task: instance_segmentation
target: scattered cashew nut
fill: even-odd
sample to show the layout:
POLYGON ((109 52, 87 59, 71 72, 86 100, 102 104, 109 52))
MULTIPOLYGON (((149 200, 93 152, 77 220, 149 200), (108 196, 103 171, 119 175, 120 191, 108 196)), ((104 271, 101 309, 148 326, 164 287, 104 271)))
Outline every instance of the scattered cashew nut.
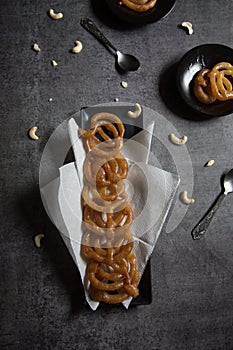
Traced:
POLYGON ((170 138, 171 142, 177 145, 182 145, 186 143, 188 139, 187 135, 186 137, 185 135, 180 138, 179 138, 172 133, 171 135, 170 133, 170 138))
POLYGON ((122 81, 121 84, 123 88, 127 88, 128 87, 128 83, 126 81, 122 81))
POLYGON ((187 193, 187 191, 183 191, 182 193, 181 191, 180 198, 184 204, 194 204, 195 200, 194 198, 188 198, 187 193))
POLYGON ((75 41, 76 46, 72 48, 72 52, 76 54, 81 52, 83 47, 82 43, 79 41, 75 41))
POLYGON ((56 67, 58 64, 55 60, 51 60, 51 63, 53 67, 56 67))
POLYGON ((38 140, 39 138, 36 134, 36 132, 38 128, 38 127, 35 126, 33 127, 29 130, 29 137, 33 140, 38 140))
POLYGON ((34 51, 38 52, 42 51, 41 50, 38 44, 36 43, 34 43, 33 47, 34 51))
POLYGON ((41 239, 45 237, 45 235, 43 234, 39 234, 34 237, 34 242, 36 247, 39 248, 41 247, 41 239))
POLYGON ((192 23, 190 22, 182 22, 181 25, 181 27, 185 28, 186 29, 187 29, 188 34, 191 35, 193 34, 193 30, 192 23))
POLYGON ((205 165, 205 167, 211 167, 215 162, 216 161, 212 159, 208 161, 205 165))
POLYGON ((134 107, 135 107, 135 111, 134 112, 132 111, 128 111, 128 117, 133 118, 138 118, 140 115, 142 111, 141 107, 139 103, 136 103, 134 107))
POLYGON ((55 20, 57 20, 63 18, 63 13, 55 13, 53 9, 50 9, 49 12, 51 18, 55 20))

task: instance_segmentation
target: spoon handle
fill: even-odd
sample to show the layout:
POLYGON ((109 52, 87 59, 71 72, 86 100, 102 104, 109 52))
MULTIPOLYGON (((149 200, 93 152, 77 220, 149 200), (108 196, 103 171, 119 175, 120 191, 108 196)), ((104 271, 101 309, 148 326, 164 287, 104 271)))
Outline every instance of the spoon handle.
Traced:
POLYGON ((225 192, 224 194, 223 192, 218 198, 214 204, 208 211, 203 218, 192 231, 192 236, 194 240, 197 240, 201 238, 205 233, 214 215, 220 206, 223 200, 226 196, 225 192))
POLYGON ((104 35, 96 26, 91 20, 85 17, 86 18, 82 18, 80 21, 81 26, 91 33, 93 35, 100 41, 108 48, 110 47, 111 48, 116 52, 117 50, 112 44, 104 35))

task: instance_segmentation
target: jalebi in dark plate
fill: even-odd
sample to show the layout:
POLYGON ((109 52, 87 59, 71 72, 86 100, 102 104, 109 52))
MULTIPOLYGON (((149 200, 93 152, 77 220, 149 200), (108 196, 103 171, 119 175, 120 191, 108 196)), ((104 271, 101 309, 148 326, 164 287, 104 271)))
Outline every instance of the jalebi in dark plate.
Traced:
POLYGON ((189 51, 184 55, 179 63, 177 71, 177 84, 180 94, 185 102, 194 110, 202 114, 207 115, 211 117, 218 117, 230 114, 233 112, 233 99, 226 101, 216 101, 211 104, 205 104, 200 102, 195 96, 193 90, 193 86, 194 78, 199 71, 204 68, 212 69, 217 63, 222 62, 230 62, 233 66, 233 49, 229 47, 223 45, 217 44, 206 44, 199 46, 195 47, 189 51))
POLYGON ((153 8, 145 12, 137 12, 121 4, 120 5, 120 0, 105 0, 105 1, 107 5, 114 14, 120 19, 131 24, 138 24, 140 25, 155 22, 168 15, 173 8, 176 2, 176 0, 158 0, 153 8))

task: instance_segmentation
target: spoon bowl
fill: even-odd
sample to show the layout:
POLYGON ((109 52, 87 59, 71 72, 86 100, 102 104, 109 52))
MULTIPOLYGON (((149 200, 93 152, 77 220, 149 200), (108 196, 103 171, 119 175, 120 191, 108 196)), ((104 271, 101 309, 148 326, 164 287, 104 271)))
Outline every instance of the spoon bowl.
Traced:
POLYGON ((227 195, 229 193, 233 192, 233 169, 232 169, 225 175, 224 180, 224 184, 223 182, 224 188, 224 194, 227 195))
POLYGON ((140 67, 140 63, 138 59, 135 56, 128 54, 121 53, 118 49, 118 51, 116 51, 116 61, 118 66, 124 71, 135 71, 140 67))

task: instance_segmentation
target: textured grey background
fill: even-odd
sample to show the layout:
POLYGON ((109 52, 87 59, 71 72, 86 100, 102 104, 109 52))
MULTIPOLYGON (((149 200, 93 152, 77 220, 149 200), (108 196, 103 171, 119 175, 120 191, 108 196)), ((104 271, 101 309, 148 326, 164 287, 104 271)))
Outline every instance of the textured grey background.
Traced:
MULTIPOLYGON (((166 18, 156 23, 136 28, 129 28, 110 16, 101 6, 101 1, 94 1, 95 6, 88 0, 47 1, 43 0, 0 0, 1 88, 0 100, 1 164, 1 178, 0 303, 0 349, 100 349, 185 349, 233 349, 233 212, 232 208, 233 198, 229 196, 211 226, 205 239, 194 243, 190 236, 190 231, 220 191, 220 175, 232 167, 233 125, 233 115, 211 120, 198 120, 179 99, 174 84, 174 70, 178 61, 189 48, 205 43, 220 43, 233 46, 233 24, 232 20, 233 4, 232 0, 189 0, 178 0, 174 9, 166 18), (59 235, 47 218, 41 203, 38 188, 38 170, 42 151, 52 131, 65 119, 83 106, 111 101, 116 97, 123 101, 137 101, 158 111, 174 124, 181 134, 189 135, 188 147, 192 159, 195 178, 194 195, 197 201, 188 211, 183 221, 172 234, 162 232, 152 258, 153 301, 151 305, 135 307, 126 311, 122 307, 102 308, 94 313, 83 305, 83 293, 78 272, 59 235), (137 55, 142 65, 140 71, 122 76, 115 70, 113 57, 79 25, 80 16, 88 16, 93 19, 118 48, 137 55), (34 248, 32 237, 38 231, 46 234, 42 250, 34 248), (36 143, 27 138, 27 130, 34 125, 39 125, 40 140, 36 143), (47 14, 50 6, 64 13, 63 21, 52 21, 47 14), (189 36, 177 26, 184 20, 193 22, 194 34, 189 36), (69 51, 77 39, 82 40, 84 48, 80 55, 72 55, 69 51), (202 168, 208 158, 214 158, 217 164, 211 169, 202 168), (34 42, 38 42, 42 49, 38 55, 31 48, 34 42), (123 80, 128 80, 128 89, 122 89, 119 83, 123 80), (59 63, 54 69, 49 62, 53 58, 59 63), (54 98, 53 102, 48 102, 49 97, 54 98)), ((162 165, 166 167, 166 158, 162 165)))

